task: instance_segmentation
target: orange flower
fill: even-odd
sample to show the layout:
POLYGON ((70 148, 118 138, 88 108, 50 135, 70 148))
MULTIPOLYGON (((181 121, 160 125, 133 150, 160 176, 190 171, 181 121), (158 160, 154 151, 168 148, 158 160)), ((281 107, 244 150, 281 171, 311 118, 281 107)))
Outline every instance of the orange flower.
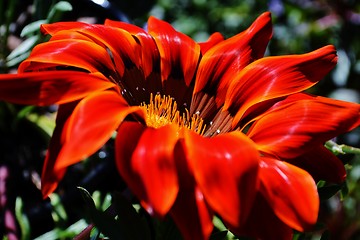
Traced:
POLYGON ((324 142, 360 125, 360 105, 309 95, 302 92, 318 82, 335 66, 337 59, 334 46, 327 46, 307 54, 272 57, 263 56, 272 32, 270 13, 264 13, 245 31, 226 40, 217 32, 206 43, 197 43, 185 35, 175 30, 167 23, 151 17, 146 31, 133 25, 108 20, 102 25, 72 22, 43 25, 41 31, 52 36, 49 42, 38 45, 20 66, 18 75, 0 75, 0 98, 14 103, 40 105, 59 104, 55 130, 50 143, 42 174, 42 189, 44 197, 53 192, 68 166, 78 162, 97 151, 116 131, 115 150, 118 171, 146 210, 155 217, 170 214, 186 239, 208 239, 213 228, 212 217, 217 214, 234 233, 266 239, 291 239, 293 229, 304 231, 316 223, 319 203, 315 180, 321 179, 339 183, 346 177, 342 162, 323 146, 324 142))

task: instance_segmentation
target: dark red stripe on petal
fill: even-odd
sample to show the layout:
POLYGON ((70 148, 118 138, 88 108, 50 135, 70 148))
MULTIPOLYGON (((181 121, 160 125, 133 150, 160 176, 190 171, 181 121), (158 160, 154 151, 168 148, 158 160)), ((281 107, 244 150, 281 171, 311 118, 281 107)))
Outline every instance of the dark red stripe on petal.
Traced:
POLYGON ((176 31, 170 24, 150 16, 148 23, 148 31, 154 38, 160 53, 161 61, 161 65, 162 81, 166 81, 172 78, 172 81, 180 80, 185 82, 186 86, 189 86, 193 79, 196 70, 200 55, 200 46, 189 37, 182 33, 176 31))
POLYGON ((141 28, 128 23, 108 20, 106 20, 104 25, 120 28, 125 30, 132 34, 136 38, 139 43, 141 47, 141 67, 144 72, 146 78, 154 71, 158 72, 160 71, 159 66, 160 62, 159 61, 160 57, 159 55, 159 51, 152 36, 145 31, 141 28))
MULTIPOLYGON (((219 106, 224 103, 227 90, 232 81, 236 79, 236 75, 246 66, 255 60, 262 57, 264 53, 269 40, 272 34, 272 29, 270 13, 264 13, 245 31, 237 35, 219 43, 207 51, 202 58, 199 67, 196 79, 194 91, 195 93, 203 91, 216 96, 216 104, 219 106)), ((201 109, 196 109, 197 110, 201 111, 201 109)))

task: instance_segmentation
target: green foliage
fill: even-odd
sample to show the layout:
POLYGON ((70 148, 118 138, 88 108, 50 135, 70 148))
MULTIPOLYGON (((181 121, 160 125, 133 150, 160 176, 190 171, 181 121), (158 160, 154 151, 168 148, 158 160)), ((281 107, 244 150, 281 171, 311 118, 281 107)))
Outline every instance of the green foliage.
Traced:
MULTIPOLYGON (((30 52, 35 45, 44 40, 44 38, 39 30, 41 24, 48 23, 52 23, 60 20, 63 13, 66 12, 71 11, 72 7, 70 3, 65 1, 60 1, 56 3, 51 6, 49 6, 48 13, 45 19, 39 19, 32 22, 25 26, 22 31, 20 35, 24 40, 23 42, 7 55, 7 49, 6 49, 8 38, 10 31, 10 23, 13 21, 15 8, 17 1, 10 1, 10 6, 7 11, 6 18, 5 27, 6 31, 3 37, 2 42, 3 47, 0 53, 0 73, 2 69, 8 69, 17 66, 21 62, 27 58, 30 52)), ((39 12, 41 8, 35 8, 36 12, 35 11, 34 16, 42 16, 39 12)), ((38 4, 41 4, 40 0, 38 4)), ((1 20, 0 23, 1 26, 1 20)))

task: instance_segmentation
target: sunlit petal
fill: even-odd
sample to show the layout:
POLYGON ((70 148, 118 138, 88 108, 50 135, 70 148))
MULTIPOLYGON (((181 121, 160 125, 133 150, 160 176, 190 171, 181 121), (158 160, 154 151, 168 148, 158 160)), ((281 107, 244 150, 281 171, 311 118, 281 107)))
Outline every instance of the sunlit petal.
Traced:
POLYGON ((115 70, 110 57, 106 49, 92 42, 78 39, 67 39, 65 40, 51 41, 37 46, 34 48, 29 58, 23 62, 19 67, 19 72, 29 71, 32 70, 32 63, 44 63, 51 67, 57 66, 68 67, 75 67, 92 73, 99 72, 103 73, 108 72, 115 71, 115 70))
POLYGON ((226 92, 229 86, 239 72, 250 63, 255 60, 262 57, 264 53, 269 40, 272 34, 272 29, 270 13, 264 13, 245 31, 216 45, 205 53, 200 63, 196 78, 194 93, 204 91, 208 93, 215 94, 217 107, 224 103, 226 92))
POLYGON ((152 71, 160 71, 158 66, 160 55, 159 57, 159 52, 154 40, 153 37, 141 28, 128 23, 109 20, 105 20, 105 25, 119 28, 123 29, 127 31, 131 34, 140 42, 141 48, 141 68, 143 69, 145 77, 148 77, 152 71))
POLYGON ((200 47, 194 40, 182 33, 176 31, 170 24, 152 17, 150 17, 148 21, 148 31, 154 38, 159 50, 161 59, 161 65, 162 81, 167 81, 170 76, 176 80, 172 81, 178 81, 183 80, 188 87, 193 79, 200 55, 200 47))
POLYGON ((201 42, 199 43, 201 51, 202 56, 203 55, 211 48, 217 44, 223 41, 224 39, 224 38, 221 33, 217 32, 215 33, 213 33, 206 42, 201 42))
POLYGON ((168 212, 174 203, 179 190, 177 171, 173 153, 175 145, 178 139, 176 132, 176 127, 172 125, 167 125, 158 129, 150 128, 146 128, 141 124, 134 122, 124 122, 119 129, 115 144, 116 148, 116 161, 118 169, 120 173, 130 188, 139 199, 147 211, 151 214, 163 216, 168 212))
POLYGON ((56 34, 61 31, 67 30, 78 29, 88 27, 92 25, 87 23, 81 22, 56 22, 58 23, 46 24, 42 24, 40 28, 41 32, 44 34, 48 34, 52 35, 56 34))
POLYGON ((80 101, 69 118, 66 122, 62 134, 62 138, 64 142, 55 164, 54 168, 58 170, 65 168, 89 156, 99 149, 111 136, 125 117, 132 113, 143 114, 143 111, 138 107, 129 107, 126 101, 117 93, 113 91, 106 91, 92 94, 80 101))
POLYGON ((61 104, 77 100, 82 98, 93 92, 100 91, 114 87, 116 86, 101 75, 89 74, 76 71, 46 71, 44 72, 33 72, 17 74, 0 75, 0 99, 19 104, 37 105, 44 106, 42 105, 61 104))
POLYGON ((316 223, 319 209, 319 197, 318 197, 316 184, 311 176, 305 171, 299 168, 285 162, 269 158, 262 157, 261 159, 259 175, 261 184, 260 185, 260 189, 275 213, 281 220, 289 226, 299 231, 303 231, 316 223))
POLYGON ((257 181, 258 153, 254 145, 246 136, 239 132, 235 132, 221 135, 211 138, 206 138, 191 132, 185 134, 185 144, 187 157, 200 190, 204 195, 211 208, 221 216, 225 220, 234 226, 241 225, 248 214, 255 196, 257 181))
POLYGON ((344 102, 325 98, 317 98, 310 100, 304 100, 292 102, 281 106, 272 110, 265 114, 253 124, 247 134, 257 145, 258 149, 261 151, 272 154, 281 158, 290 158, 297 157, 316 146, 342 133, 349 131, 360 124, 360 104, 344 102))
POLYGON ((196 184, 193 174, 188 163, 184 149, 183 141, 177 143, 175 147, 175 160, 178 173, 180 189, 176 200, 170 211, 170 214, 174 220, 185 239, 208 239, 213 228, 212 219, 213 215, 202 193, 196 184), (189 211, 184 211, 185 208, 189 211))
POLYGON ((230 86, 226 96, 225 108, 235 115, 233 126, 236 126, 243 117, 247 114, 246 111, 251 107, 257 104, 265 101, 282 97, 305 90, 312 86, 322 79, 335 65, 337 61, 336 52, 334 46, 326 46, 310 53, 300 55, 296 55, 272 57, 266 57, 258 60, 250 64, 240 72, 230 86))

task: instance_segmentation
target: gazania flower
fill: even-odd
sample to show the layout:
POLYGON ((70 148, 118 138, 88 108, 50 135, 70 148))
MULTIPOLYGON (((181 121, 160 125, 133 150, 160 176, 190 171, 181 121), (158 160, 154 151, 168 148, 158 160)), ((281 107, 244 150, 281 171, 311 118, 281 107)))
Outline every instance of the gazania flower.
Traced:
POLYGON ((42 189, 44 197, 53 192, 68 166, 78 162, 97 151, 116 131, 115 152, 118 171, 149 214, 160 217, 170 214, 186 239, 208 239, 213 228, 212 219, 215 214, 236 234, 269 239, 291 239, 292 229, 303 231, 310 228, 317 220, 319 201, 315 181, 320 179, 339 183, 345 179, 344 166, 323 146, 324 142, 359 125, 360 105, 309 95, 302 92, 321 80, 337 63, 336 51, 333 46, 327 46, 306 54, 274 57, 263 57, 272 32, 270 13, 264 13, 245 31, 226 40, 217 32, 206 43, 197 43, 187 36, 175 30, 167 23, 151 17, 146 31, 136 26, 120 22, 106 21, 104 26, 77 22, 63 22, 42 26, 42 31, 52 36, 50 41, 36 46, 29 57, 20 65, 18 74, 0 76, 0 98, 14 103, 40 105, 59 104, 56 126, 45 161, 42 176, 42 189))

